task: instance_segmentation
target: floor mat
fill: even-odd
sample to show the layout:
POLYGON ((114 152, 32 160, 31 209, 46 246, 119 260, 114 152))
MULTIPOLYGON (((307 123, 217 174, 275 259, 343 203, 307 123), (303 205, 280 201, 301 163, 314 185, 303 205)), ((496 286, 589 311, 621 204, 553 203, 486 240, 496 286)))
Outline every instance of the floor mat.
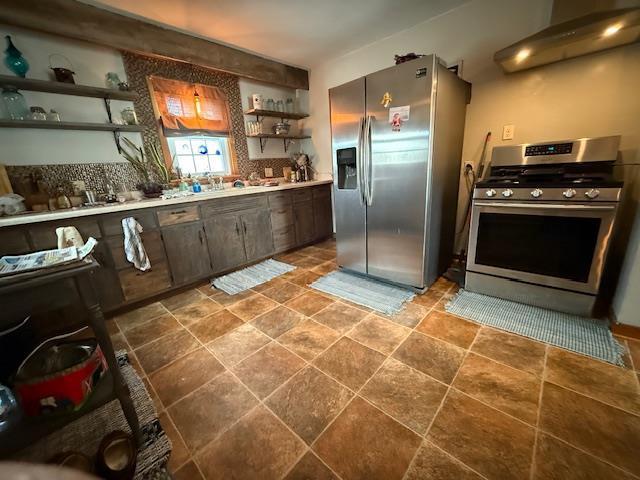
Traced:
MULTIPOLYGON (((46 437, 15 455, 15 460, 44 463, 62 450, 82 452, 92 458, 96 454, 100 442, 106 434, 115 430, 130 431, 118 400, 113 400, 46 437)), ((163 478, 166 471, 166 463, 171 451, 171 443, 160 424, 156 410, 142 381, 129 362, 126 351, 120 350, 116 355, 122 374, 130 392, 143 435, 143 445, 138 452, 135 479, 163 478)))
POLYGON ((320 278, 310 285, 311 288, 321 291, 389 315, 399 313, 403 308, 405 303, 413 299, 415 295, 412 291, 371 279, 340 271, 334 271, 320 278))
POLYGON ((511 332, 618 365, 623 365, 623 348, 612 335, 606 321, 554 311, 467 291, 461 290, 444 308, 448 312, 471 320, 475 322, 511 332))
POLYGON ((267 282, 278 276, 293 270, 297 267, 271 259, 259 263, 212 280, 212 286, 225 292, 230 295, 235 295, 256 286, 267 282))

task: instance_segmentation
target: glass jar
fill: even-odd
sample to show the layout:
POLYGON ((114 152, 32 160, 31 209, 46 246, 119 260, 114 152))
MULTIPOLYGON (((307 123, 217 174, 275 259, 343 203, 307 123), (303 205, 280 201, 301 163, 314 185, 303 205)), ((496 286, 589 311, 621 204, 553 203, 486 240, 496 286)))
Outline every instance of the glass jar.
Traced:
POLYGON ((24 120, 28 118, 30 114, 29 109, 23 96, 16 88, 7 86, 2 90, 2 99, 8 113, 10 119, 15 120, 24 120))
POLYGON ((121 111, 121 116, 124 123, 128 125, 137 125, 138 123, 136 114, 133 108, 129 107, 127 107, 121 111))

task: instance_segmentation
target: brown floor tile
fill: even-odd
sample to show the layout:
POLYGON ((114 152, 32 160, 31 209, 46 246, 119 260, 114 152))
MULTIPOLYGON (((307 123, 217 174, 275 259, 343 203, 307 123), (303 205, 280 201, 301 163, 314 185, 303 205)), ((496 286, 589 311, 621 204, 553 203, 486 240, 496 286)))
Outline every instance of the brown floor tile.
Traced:
POLYGON ((435 304, 434 309, 439 311, 446 312, 446 306, 457 294, 459 290, 459 286, 454 286, 451 290, 444 294, 440 300, 435 304))
POLYGON ((424 442, 405 478, 407 480, 482 480, 481 476, 475 473, 469 468, 449 455, 445 453, 429 442, 424 442))
POLYGON ((378 315, 382 316, 398 324, 411 328, 415 327, 427 314, 430 309, 414 303, 406 303, 401 312, 393 315, 386 315, 378 313, 378 315))
POLYGON ((221 290, 215 289, 214 288, 214 292, 210 295, 210 299, 211 298, 224 307, 227 307, 255 295, 254 291, 250 289, 234 295, 230 295, 221 290))
POLYGON ((348 338, 343 337, 315 360, 314 364, 321 370, 352 389, 357 390, 373 375, 385 359, 385 356, 378 352, 356 342, 348 338))
POLYGON ((348 336, 353 339, 371 348, 381 352, 387 355, 391 354, 393 351, 411 331, 407 328, 398 325, 383 318, 373 314, 364 319, 349 332, 348 336))
POLYGON ((630 480, 634 477, 593 457, 578 450, 565 443, 540 432, 537 443, 537 450, 535 458, 535 472, 533 478, 537 480, 630 480))
POLYGON ((518 418, 532 425, 536 425, 541 379, 533 374, 515 369, 469 352, 453 383, 453 387, 458 389, 479 400, 495 408, 518 418))
POLYGON ((298 252, 300 251, 294 251, 296 252, 291 252, 283 254, 276 256, 276 260, 293 265, 292 261, 293 262, 297 261, 305 257, 305 256, 300 253, 298 252))
POLYGON ((198 469, 196 465, 193 461, 190 461, 173 473, 173 480, 204 480, 198 469))
POLYGON ((184 442, 178 433, 167 413, 163 413, 159 415, 159 422, 171 442, 172 446, 171 454, 169 459, 168 466, 170 470, 174 470, 186 462, 190 456, 189 452, 184 442))
POLYGON ((637 371, 640 371, 640 340, 631 339, 627 339, 627 343, 631 357, 634 369, 637 371))
POLYGON ((189 324, 188 329, 203 343, 208 343, 230 331, 244 324, 242 320, 226 309, 224 309, 189 324))
POLYGON ((224 371, 224 367, 218 362, 206 348, 201 348, 164 367, 150 375, 149 379, 164 405, 168 406, 191 392, 224 371))
POLYGON ((266 334, 273 338, 276 338, 299 324, 306 318, 301 314, 283 306, 280 306, 258 317, 251 321, 251 324, 266 334))
POLYGON ((127 341, 132 348, 137 348, 143 345, 159 338, 166 334, 181 328, 181 326, 170 313, 165 314, 131 328, 124 331, 124 335, 127 341))
POLYGON ((400 362, 389 358, 380 370, 369 380, 359 394, 394 418, 415 431, 421 434, 425 433, 447 391, 447 387, 424 374, 412 369, 400 362))
POLYGON ((545 381, 543 389, 539 428, 611 463, 640 476, 640 456, 637 449, 640 444, 640 417, 628 413, 545 381))
POLYGON ((314 272, 304 270, 297 275, 288 281, 301 287, 305 287, 314 282, 322 276, 314 272))
POLYGON ((144 371, 137 358, 137 357, 134 352, 128 352, 128 358, 130 363, 136 372, 139 376, 143 376, 145 375, 144 371))
POLYGON ((335 331, 316 322, 306 319, 295 327, 285 333, 278 338, 278 341, 297 354, 308 361, 310 361, 332 344, 339 336, 335 331))
POLYGON ((214 294, 217 290, 213 287, 209 281, 207 281, 207 282, 200 286, 195 289, 199 291, 199 292, 206 296, 210 296, 214 294))
POLYGON ((440 299, 442 298, 443 294, 442 292, 430 291, 430 290, 422 294, 417 294, 412 301, 414 303, 422 306, 427 308, 431 308, 435 306, 440 299))
POLYGON ((228 308, 231 312, 245 321, 249 321, 258 316, 272 309, 278 305, 277 303, 262 295, 257 294, 231 306, 228 308))
POLYGON ((168 411, 191 452, 201 448, 217 437, 243 415, 259 403, 254 396, 228 372, 220 375, 211 382, 174 404, 168 411))
POLYGON ((309 366, 297 374, 267 400, 266 405, 307 443, 311 444, 316 438, 344 407, 352 397, 352 393, 329 377, 313 367, 309 366))
POLYGON ((535 435, 534 429, 467 396, 451 389, 428 434, 427 439, 468 466, 488 478, 504 480, 511 479, 518 480, 529 478, 529 474, 535 435))
POLYGON ((129 350, 130 348, 123 334, 121 333, 115 333, 117 334, 110 335, 110 340, 111 340, 114 351, 123 350, 129 350))
POLYGON ((177 309, 172 312, 176 319, 184 325, 189 325, 210 315, 221 310, 222 306, 211 299, 207 297, 202 297, 202 298, 177 309))
POLYGON ((469 347, 473 341, 480 327, 479 325, 473 323, 458 317, 438 311, 431 311, 416 328, 416 330, 448 342, 465 349, 469 347))
POLYGON ((304 256, 303 258, 296 260, 290 263, 300 268, 307 269, 311 269, 316 267, 325 261, 320 259, 308 256, 304 256))
POLYGON ((252 288, 253 291, 261 293, 266 290, 274 288, 278 288, 289 283, 285 280, 279 277, 272 278, 273 279, 258 285, 252 288))
POLYGON ((315 453, 343 478, 369 480, 390 480, 402 478, 421 442, 420 437, 386 415, 357 396, 320 437, 313 446, 315 453))
POLYGON ((335 476, 328 467, 321 462, 312 452, 307 452, 299 462, 294 467, 285 478, 284 480, 338 480, 338 477, 335 476))
POLYGON ((262 406, 257 408, 226 432, 218 439, 209 445, 197 456, 196 460, 208 480, 226 479, 245 480, 268 480, 281 478, 291 467, 304 451, 305 445, 296 437, 271 413, 262 406))
POLYGON ((234 365, 257 350, 271 341, 270 338, 249 324, 245 324, 215 340, 207 345, 207 346, 222 362, 228 366, 234 365))
POLYGON ((448 384, 452 381, 465 355, 465 350, 448 343, 419 333, 413 332, 409 336, 395 352, 393 357, 412 367, 437 379, 448 384))
POLYGON ((105 324, 107 331, 109 335, 113 335, 119 333, 120 333, 120 328, 119 328, 115 319, 107 319, 106 321, 105 319, 105 324))
POLYGON ((335 302, 313 316, 314 320, 333 329, 341 334, 345 333, 369 314, 365 311, 355 308, 340 302, 335 302))
POLYGON ((485 327, 482 327, 472 347, 472 351, 518 369, 542 376, 546 346, 544 344, 516 335, 485 327))
POLYGON ((135 353, 146 374, 148 375, 189 352, 194 350, 201 344, 189 332, 184 329, 180 329, 166 335, 159 339, 145 345, 135 350, 135 353))
POLYGON ((167 313, 166 309, 159 301, 154 303, 150 304, 122 314, 114 318, 121 331, 125 331, 147 321, 167 313))
POLYGON ((335 270, 337 270, 338 266, 335 260, 329 260, 311 269, 311 271, 318 274, 323 276, 335 270))
POLYGON ((293 354, 283 347, 275 343, 271 343, 236 365, 232 368, 233 372, 239 377, 241 381, 251 389, 259 398, 263 399, 270 394, 298 371, 304 367, 305 363, 302 359, 293 354))
POLYGON ((318 259, 323 262, 330 261, 335 261, 336 259, 336 251, 332 249, 332 250, 323 249, 319 249, 310 255, 313 256, 311 257, 318 259))
POLYGON ((323 252, 325 250, 315 245, 311 245, 306 247, 305 247, 298 250, 295 252, 297 253, 304 256, 310 256, 319 252, 323 252))
POLYGON ((191 289, 180 293, 166 298, 161 301, 165 308, 172 312, 189 304, 201 300, 204 296, 199 290, 195 289, 191 289))
POLYGON ((547 357, 545 380, 569 388, 578 392, 637 414, 640 413, 640 387, 633 371, 550 346, 547 357))
POLYGON ((158 413, 162 412, 165 410, 164 406, 160 400, 155 390, 149 381, 147 377, 142 377, 143 382, 146 390, 155 408, 158 413))
POLYGON ((262 294, 271 299, 279 303, 285 303, 290 300, 295 298, 304 293, 306 289, 288 282, 285 282, 285 284, 281 286, 268 289, 262 292, 262 294))
POLYGON ((284 305, 307 316, 313 315, 329 305, 334 301, 318 293, 310 291, 289 301, 284 305))
POLYGON ((428 290, 430 291, 446 293, 457 284, 443 277, 439 277, 434 284, 431 285, 428 290))

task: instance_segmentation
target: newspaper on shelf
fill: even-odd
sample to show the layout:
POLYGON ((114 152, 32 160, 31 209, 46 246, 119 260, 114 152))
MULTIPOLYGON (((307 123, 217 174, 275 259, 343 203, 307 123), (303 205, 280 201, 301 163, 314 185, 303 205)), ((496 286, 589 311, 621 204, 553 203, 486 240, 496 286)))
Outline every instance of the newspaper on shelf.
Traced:
POLYGON ((97 242, 92 236, 82 247, 78 248, 74 246, 65 248, 42 251, 18 256, 5 256, 0 259, 0 276, 4 276, 9 275, 58 266, 83 260, 88 255, 92 252, 97 242))

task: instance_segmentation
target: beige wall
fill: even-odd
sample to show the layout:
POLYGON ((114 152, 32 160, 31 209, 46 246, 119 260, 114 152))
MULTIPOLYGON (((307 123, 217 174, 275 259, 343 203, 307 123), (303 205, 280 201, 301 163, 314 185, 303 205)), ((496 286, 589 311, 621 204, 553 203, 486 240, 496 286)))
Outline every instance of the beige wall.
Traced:
MULTIPOLYGON (((545 27, 549 19, 551 0, 475 0, 436 18, 326 63, 311 71, 310 82, 311 125, 318 169, 324 172, 331 171, 331 155, 327 89, 393 64, 393 53, 435 53, 449 63, 464 59, 463 77, 473 84, 472 101, 468 107, 462 161, 477 164, 486 132, 494 133, 490 146, 604 135, 621 135, 621 163, 640 163, 640 93, 640 45, 637 44, 505 76, 492 60, 493 52, 545 27), (515 135, 512 141, 501 141, 502 126, 507 124, 515 124, 515 135)), ((626 243, 633 221, 638 194, 634 192, 635 200, 625 205, 612 258, 608 287, 612 291, 626 248, 626 243)), ((619 167, 618 171, 627 178, 627 197, 634 189, 630 181, 638 175, 638 167, 619 167)), ((459 211, 467 200, 466 192, 461 188, 459 211)), ((626 302, 623 298, 615 304, 620 307, 626 302)), ((464 245, 464 241, 458 241, 458 248, 464 245)))

